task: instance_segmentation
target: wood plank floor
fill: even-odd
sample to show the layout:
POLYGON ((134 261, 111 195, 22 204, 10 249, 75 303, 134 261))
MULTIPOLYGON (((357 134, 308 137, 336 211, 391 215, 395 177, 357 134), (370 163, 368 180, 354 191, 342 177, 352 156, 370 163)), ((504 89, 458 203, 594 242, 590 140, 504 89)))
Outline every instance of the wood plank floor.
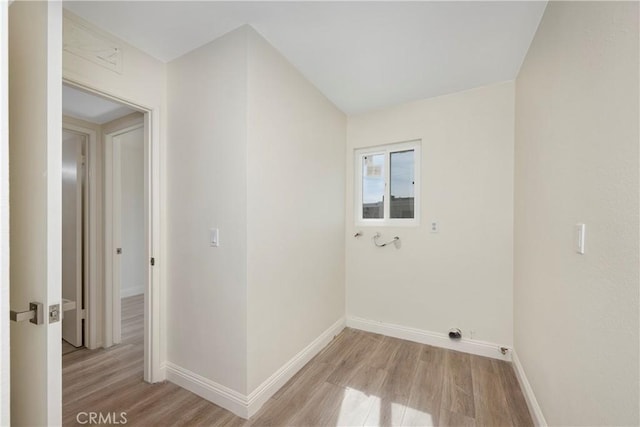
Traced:
POLYGON ((147 384, 142 381, 143 357, 142 331, 143 327, 142 296, 122 299, 122 344, 107 350, 79 350, 63 356, 63 425, 79 425, 76 415, 81 412, 126 413, 127 425, 146 426, 322 426, 532 426, 532 421, 510 364, 495 360, 442 349, 355 330, 346 329, 272 397, 252 419, 247 421, 171 383, 147 384))
POLYGON ((76 351, 77 351, 81 348, 77 348, 70 344, 66 341, 63 338, 62 343, 62 353, 63 355, 76 351))

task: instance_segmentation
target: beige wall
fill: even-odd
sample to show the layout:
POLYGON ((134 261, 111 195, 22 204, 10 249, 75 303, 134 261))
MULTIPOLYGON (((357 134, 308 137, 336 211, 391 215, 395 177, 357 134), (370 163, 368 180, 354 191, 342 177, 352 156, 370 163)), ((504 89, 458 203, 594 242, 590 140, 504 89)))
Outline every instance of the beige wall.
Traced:
POLYGON ((168 328, 169 362, 242 394, 247 395, 344 315, 344 258, 343 245, 345 117, 250 27, 243 27, 170 63, 169 68, 169 137, 172 142, 168 149, 170 246, 169 284, 180 283, 169 287, 168 328), (208 230, 213 227, 220 228, 220 248, 209 247, 208 230))
MULTIPOLYGON (((166 65, 160 61, 121 40, 117 40, 122 50, 122 70, 118 72, 111 70, 65 50, 63 54, 63 77, 107 93, 146 107, 154 107, 163 108, 165 99, 166 65)), ((67 10, 64 10, 64 19, 80 25, 99 35, 112 36, 67 10)))
POLYGON ((346 241, 346 269, 347 315, 445 334, 452 327, 461 327, 464 337, 485 341, 510 346, 512 341, 513 136, 514 84, 509 82, 419 101, 349 118, 347 142, 346 241), (354 149, 416 139, 422 139, 421 225, 417 227, 354 227, 354 149), (401 249, 374 247, 371 237, 378 231, 384 238, 401 237, 401 249), (440 233, 430 233, 430 221, 439 221, 440 233), (365 235, 357 239, 353 236, 360 229, 365 235))
POLYGON ((344 315, 344 197, 346 117, 255 31, 248 27, 249 45, 248 92, 247 201, 248 359, 248 392, 252 391, 344 315))
POLYGON ((516 95, 515 206, 515 347, 529 381, 549 425, 639 425, 639 379, 639 241, 638 26, 638 3, 598 2, 550 2, 517 80, 516 95), (576 254, 574 228, 576 223, 586 223, 586 254, 576 254))
POLYGON ((238 29, 170 63, 168 76, 169 134, 168 161, 169 237, 168 350, 168 361, 241 393, 246 393, 246 333, 247 299, 246 282, 247 226, 246 221, 247 193, 246 162, 247 84, 246 29, 238 29), (216 248, 209 246, 209 230, 212 226, 219 228, 221 245, 216 248))

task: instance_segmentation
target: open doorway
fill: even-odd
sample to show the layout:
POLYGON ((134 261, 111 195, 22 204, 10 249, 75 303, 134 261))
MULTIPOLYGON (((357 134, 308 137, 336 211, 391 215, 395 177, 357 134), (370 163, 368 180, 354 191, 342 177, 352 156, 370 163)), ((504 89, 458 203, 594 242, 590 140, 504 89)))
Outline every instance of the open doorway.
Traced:
POLYGON ((145 347, 145 318, 150 315, 145 305, 146 295, 150 282, 149 259, 149 237, 150 223, 148 205, 148 136, 146 112, 70 85, 63 85, 63 172, 62 176, 63 206, 62 252, 63 264, 63 405, 76 401, 81 402, 99 386, 109 386, 104 366, 113 366, 114 371, 110 377, 116 379, 123 374, 140 381, 147 370, 148 351, 145 347), (86 368, 87 364, 97 366, 95 371, 86 368), (114 363, 99 363, 108 359, 114 363))
POLYGON ((62 237, 62 308, 63 312, 62 333, 62 354, 67 354, 83 347, 86 335, 85 328, 86 298, 88 292, 84 285, 89 283, 84 273, 88 272, 86 259, 88 254, 87 248, 88 234, 86 227, 88 221, 87 202, 88 186, 86 182, 86 157, 89 135, 63 128, 62 133, 62 237))
POLYGON ((146 277, 146 270, 144 212, 144 131, 142 117, 138 120, 130 120, 117 126, 106 126, 107 131, 104 136, 106 156, 105 192, 109 195, 105 209, 107 229, 111 238, 107 240, 107 252, 113 255, 106 261, 112 274, 108 275, 112 294, 112 332, 106 334, 106 345, 134 341, 142 343, 144 320, 144 296, 146 277))

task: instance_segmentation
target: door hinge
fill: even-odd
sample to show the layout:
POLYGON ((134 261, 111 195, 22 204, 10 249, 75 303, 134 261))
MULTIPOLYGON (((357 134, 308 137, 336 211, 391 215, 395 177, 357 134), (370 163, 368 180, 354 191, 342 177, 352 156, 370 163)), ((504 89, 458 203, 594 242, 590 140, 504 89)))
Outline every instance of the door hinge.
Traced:
POLYGON ((155 259, 156 258, 152 257, 150 259, 150 264, 151 266, 155 266, 155 259))

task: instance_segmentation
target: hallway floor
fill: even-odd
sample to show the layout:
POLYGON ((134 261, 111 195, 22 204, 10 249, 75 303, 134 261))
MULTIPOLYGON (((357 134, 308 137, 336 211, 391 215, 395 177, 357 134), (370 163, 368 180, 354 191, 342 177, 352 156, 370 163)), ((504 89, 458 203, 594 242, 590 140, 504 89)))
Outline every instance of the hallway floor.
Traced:
POLYGON ((143 382, 143 297, 137 296, 122 300, 122 344, 107 350, 79 350, 63 356, 63 425, 80 425, 76 417, 79 412, 126 413, 127 425, 150 426, 358 426, 398 425, 415 426, 437 425, 462 426, 532 426, 532 420, 510 364, 495 360, 442 349, 355 330, 346 329, 327 347, 276 393, 250 421, 246 421, 182 388, 170 383, 148 384, 143 382))

